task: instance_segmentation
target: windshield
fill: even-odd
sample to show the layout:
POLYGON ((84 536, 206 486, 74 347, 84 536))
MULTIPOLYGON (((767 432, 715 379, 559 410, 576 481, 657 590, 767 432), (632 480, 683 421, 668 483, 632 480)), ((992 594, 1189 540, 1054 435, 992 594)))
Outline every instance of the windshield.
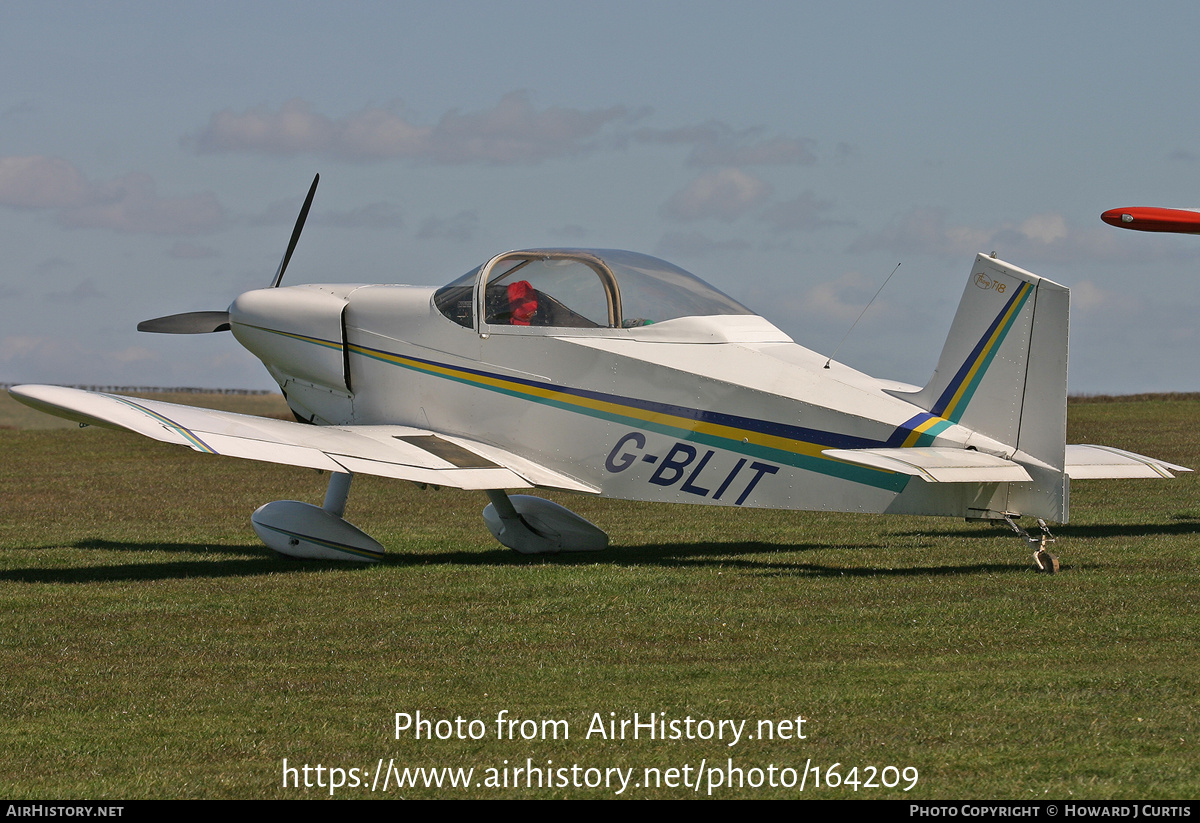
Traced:
POLYGON ((473 327, 476 284, 483 269, 487 279, 485 294, 485 322, 491 325, 522 325, 585 328, 634 328, 683 317, 722 315, 753 315, 752 311, 685 270, 657 258, 629 251, 549 249, 512 252, 501 255, 450 283, 435 293, 435 305, 446 317, 464 326, 473 327))

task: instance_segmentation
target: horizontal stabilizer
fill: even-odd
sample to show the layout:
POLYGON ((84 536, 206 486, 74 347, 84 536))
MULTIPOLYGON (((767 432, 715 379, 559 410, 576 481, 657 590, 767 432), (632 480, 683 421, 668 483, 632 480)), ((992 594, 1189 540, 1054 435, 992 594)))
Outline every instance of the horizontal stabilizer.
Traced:
POLYGON ((1024 467, 1015 462, 973 450, 950 448, 914 447, 909 448, 858 449, 848 450, 838 449, 824 450, 822 454, 844 461, 879 469, 883 469, 918 477, 927 482, 954 483, 982 483, 1031 482, 1032 479, 1024 467))
POLYGON ((1142 455, 1107 446, 1091 445, 1067 445, 1066 450, 1066 472, 1071 479, 1139 478, 1173 478, 1172 472, 1191 472, 1191 469, 1142 455))
POLYGON ((423 429, 401 426, 319 426, 55 386, 26 385, 9 389, 15 399, 38 410, 86 424, 128 430, 164 442, 185 445, 197 451, 344 473, 362 473, 463 489, 496 489, 540 487, 595 493, 600 490, 497 447, 423 429))

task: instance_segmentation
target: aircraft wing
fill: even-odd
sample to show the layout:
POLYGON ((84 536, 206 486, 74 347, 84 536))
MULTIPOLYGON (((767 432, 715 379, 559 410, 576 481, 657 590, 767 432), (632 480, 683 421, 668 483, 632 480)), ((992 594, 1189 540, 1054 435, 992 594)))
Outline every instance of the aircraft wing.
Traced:
POLYGON ((1112 447, 1096 445, 1067 445, 1066 450, 1066 471, 1071 479, 1133 478, 1173 478, 1172 472, 1191 472, 1189 468, 1112 447))
POLYGON ((128 430, 160 441, 188 446, 196 451, 338 472, 362 473, 451 487, 476 490, 542 487, 597 494, 600 490, 508 451, 460 437, 404 426, 318 426, 56 386, 26 385, 9 389, 15 399, 40 411, 90 425, 128 430))

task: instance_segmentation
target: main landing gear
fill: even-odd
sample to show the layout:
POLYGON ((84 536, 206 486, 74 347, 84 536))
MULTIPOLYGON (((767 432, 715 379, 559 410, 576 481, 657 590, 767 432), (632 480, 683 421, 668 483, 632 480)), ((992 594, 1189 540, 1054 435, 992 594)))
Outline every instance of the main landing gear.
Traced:
POLYGON ((487 490, 491 503, 484 509, 483 516, 488 528, 500 543, 522 554, 552 554, 563 552, 596 551, 605 549, 608 544, 608 535, 589 521, 553 501, 526 495, 508 495, 504 490, 487 490))
MULTIPOLYGON (((278 553, 297 558, 338 560, 376 564, 384 557, 384 547, 364 532, 343 518, 352 478, 349 473, 332 473, 322 507, 296 501, 274 501, 259 508, 251 517, 253 528, 263 542, 278 553)), ((524 554, 552 554, 560 552, 598 551, 608 547, 607 534, 585 519, 552 501, 525 495, 509 495, 502 490, 487 490, 491 502, 482 513, 489 529, 502 544, 524 554)))
POLYGON ((278 553, 297 558, 338 560, 368 563, 377 563, 384 557, 384 547, 360 529, 343 519, 344 512, 352 478, 349 473, 332 473, 323 506, 319 507, 297 501, 276 501, 266 504, 255 511, 251 518, 253 528, 263 542, 278 553))
POLYGON ((1039 571, 1050 574, 1057 574, 1060 570, 1060 562, 1057 556, 1050 552, 1046 547, 1048 543, 1054 543, 1055 539, 1044 520, 1039 517, 1037 521, 1041 531, 1040 537, 1035 537, 1021 527, 1009 516, 1005 514, 1004 519, 1017 535, 1024 539, 1034 551, 1033 558, 1035 564, 1039 571))

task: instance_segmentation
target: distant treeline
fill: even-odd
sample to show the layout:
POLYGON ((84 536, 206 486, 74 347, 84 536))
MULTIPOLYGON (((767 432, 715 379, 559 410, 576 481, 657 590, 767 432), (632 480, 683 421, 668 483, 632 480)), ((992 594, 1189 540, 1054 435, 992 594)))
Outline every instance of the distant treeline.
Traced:
MULTIPOLYGON (((202 394, 241 395, 263 395, 276 394, 273 390, 230 388, 173 387, 133 386, 115 386, 75 384, 66 387, 91 391, 118 393, 179 393, 202 394)), ((0 390, 6 390, 20 383, 0 383, 0 390)))

